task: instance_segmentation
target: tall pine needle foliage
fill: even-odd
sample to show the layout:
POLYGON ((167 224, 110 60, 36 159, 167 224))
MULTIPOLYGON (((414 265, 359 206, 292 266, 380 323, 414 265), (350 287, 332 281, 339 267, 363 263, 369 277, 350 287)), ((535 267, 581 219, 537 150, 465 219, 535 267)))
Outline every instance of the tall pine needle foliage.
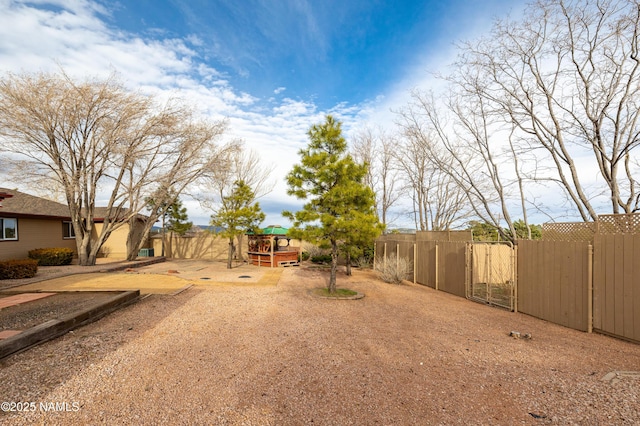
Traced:
POLYGON ((308 132, 310 142, 307 148, 300 150, 301 163, 295 166, 287 176, 288 193, 306 201, 301 211, 282 213, 292 221, 294 225, 289 231, 291 236, 312 242, 330 246, 332 259, 331 266, 331 274, 328 289, 330 293, 336 293, 336 277, 339 246, 348 241, 356 241, 352 234, 360 232, 379 234, 382 228, 375 214, 375 196, 371 189, 362 182, 368 168, 366 164, 359 164, 348 154, 346 141, 342 135, 341 124, 328 114, 323 124, 313 125, 308 132))

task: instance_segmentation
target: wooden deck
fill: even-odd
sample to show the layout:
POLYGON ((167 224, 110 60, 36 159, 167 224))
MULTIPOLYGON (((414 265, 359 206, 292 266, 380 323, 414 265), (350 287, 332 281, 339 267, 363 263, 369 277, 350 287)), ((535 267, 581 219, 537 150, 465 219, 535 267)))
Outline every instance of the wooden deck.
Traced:
POLYGON ((253 265, 268 267, 272 267, 295 266, 299 265, 298 260, 298 251, 275 251, 273 254, 273 264, 272 261, 272 254, 269 252, 249 252, 249 258, 253 265))

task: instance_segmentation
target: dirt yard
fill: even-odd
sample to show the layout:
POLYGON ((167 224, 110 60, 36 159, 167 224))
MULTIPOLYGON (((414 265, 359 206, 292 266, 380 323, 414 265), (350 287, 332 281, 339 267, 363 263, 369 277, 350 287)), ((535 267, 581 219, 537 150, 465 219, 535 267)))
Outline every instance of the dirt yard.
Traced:
POLYGON ((325 272, 300 268, 286 268, 277 286, 260 284, 195 286, 175 296, 154 295, 60 338, 0 362, 0 393, 4 402, 27 402, 25 412, 0 412, 0 424, 122 424, 319 425, 532 424, 640 424, 640 373, 640 345, 563 328, 525 315, 506 312, 417 285, 396 286, 379 282, 371 273, 358 271, 351 279, 340 275, 338 285, 366 293, 364 300, 340 301, 313 298, 308 291, 327 282, 325 272), (531 339, 508 337, 511 330, 531 334, 531 339))

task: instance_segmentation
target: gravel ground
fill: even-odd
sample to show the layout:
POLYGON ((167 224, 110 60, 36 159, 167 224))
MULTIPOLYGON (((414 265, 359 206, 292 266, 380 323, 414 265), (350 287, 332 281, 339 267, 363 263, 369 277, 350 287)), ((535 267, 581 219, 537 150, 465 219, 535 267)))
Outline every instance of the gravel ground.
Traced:
POLYGON ((327 277, 323 271, 287 268, 277 286, 225 286, 190 289, 176 296, 153 296, 51 342, 0 361, 0 393, 4 401, 28 403, 26 412, 0 412, 0 424, 122 424, 319 425, 530 424, 640 424, 640 375, 619 373, 610 380, 601 380, 610 372, 640 371, 640 346, 597 334, 580 333, 527 316, 488 307, 418 285, 393 286, 376 280, 371 273, 358 271, 352 278, 339 277, 339 284, 367 294, 358 301, 338 301, 313 298, 307 290, 326 284, 327 277), (531 333, 532 339, 513 339, 508 332, 531 333))
MULTIPOLYGON (((26 303, 7 307, 0 310, 0 330, 23 330, 43 323, 53 319, 59 319, 67 315, 93 306, 113 297, 118 293, 114 292, 69 292, 67 293, 60 293, 26 303)), ((0 295, 0 296, 11 296, 9 295, 0 295)))

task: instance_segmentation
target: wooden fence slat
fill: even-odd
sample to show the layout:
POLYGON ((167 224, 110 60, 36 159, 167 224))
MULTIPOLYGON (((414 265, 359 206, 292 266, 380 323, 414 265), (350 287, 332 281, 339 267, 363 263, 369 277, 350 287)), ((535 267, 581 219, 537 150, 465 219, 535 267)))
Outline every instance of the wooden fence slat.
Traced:
POLYGON ((518 311, 562 325, 584 331, 588 329, 586 300, 585 296, 588 286, 586 270, 588 266, 584 260, 588 255, 588 246, 586 242, 569 243, 558 241, 519 241, 518 248, 517 266, 518 274, 518 311), (580 268, 581 272, 576 274, 576 268, 580 268))
POLYGON ((640 255, 640 235, 634 235, 633 240, 633 250, 635 261, 631 260, 631 274, 634 280, 633 283, 633 305, 634 309, 632 309, 633 313, 633 331, 634 329, 633 339, 640 342, 640 262, 637 260, 640 255))
POLYGON ((622 255, 623 247, 623 239, 624 235, 618 234, 613 236, 614 254, 616 252, 614 264, 614 309, 613 313, 614 327, 614 333, 620 335, 624 335, 624 256, 622 255))
POLYGON ((623 304, 622 308, 623 314, 623 328, 622 332, 624 336, 635 336, 634 330, 633 293, 633 257, 634 239, 632 235, 624 235, 622 252, 619 257, 622 257, 623 269, 622 275, 623 285, 622 295, 623 299, 623 304))
POLYGON ((604 269, 602 265, 603 261, 603 253, 601 241, 601 237, 597 234, 594 239, 593 272, 593 293, 592 297, 593 303, 593 329, 602 329, 603 323, 602 306, 603 300, 602 289, 600 283, 604 282, 604 277, 603 273, 604 269))
POLYGON ((603 258, 601 264, 603 277, 601 277, 602 281, 597 282, 598 288, 600 289, 599 293, 602 299, 600 300, 602 320, 602 330, 612 330, 609 332, 613 332, 615 323, 613 319, 614 301, 613 293, 614 291, 614 266, 615 259, 613 251, 613 247, 609 239, 608 239, 603 236, 600 240, 602 249, 602 254, 603 258))

